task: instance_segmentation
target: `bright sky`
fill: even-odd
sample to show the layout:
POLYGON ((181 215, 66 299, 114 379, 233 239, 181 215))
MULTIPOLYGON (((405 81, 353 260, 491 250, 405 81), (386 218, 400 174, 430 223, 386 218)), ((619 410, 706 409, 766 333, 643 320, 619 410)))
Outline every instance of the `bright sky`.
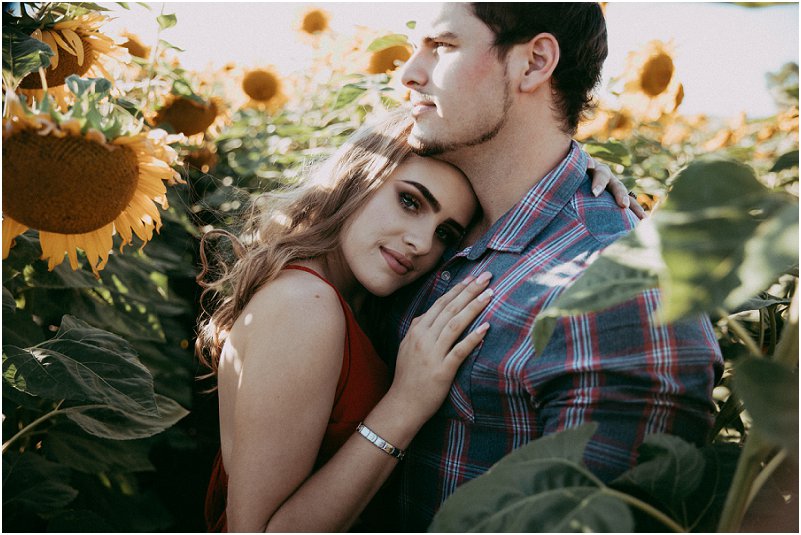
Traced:
MULTIPOLYGON (((680 109, 685 114, 703 113, 726 117, 744 111, 754 118, 775 113, 773 101, 767 89, 765 73, 778 70, 787 61, 799 62, 799 23, 798 2, 755 9, 720 3, 612 2, 607 7, 610 54, 604 69, 605 79, 622 73, 628 52, 639 49, 653 39, 672 40, 676 50, 676 71, 685 88, 685 99, 680 109)), ((177 14, 178 24, 162 33, 162 38, 186 51, 180 55, 184 68, 201 69, 210 64, 220 66, 231 61, 244 65, 272 64, 285 74, 302 67, 309 58, 309 48, 299 40, 295 30, 300 14, 309 6, 321 7, 332 15, 331 26, 340 34, 349 34, 357 25, 404 34, 406 22, 425 15, 433 6, 424 3, 376 2, 352 3, 297 3, 281 2, 221 3, 170 2, 165 4, 151 3, 152 12, 132 3, 130 12, 115 7, 114 14, 119 18, 108 25, 112 29, 127 29, 147 40, 155 39, 157 27, 155 17, 160 11, 177 14)))

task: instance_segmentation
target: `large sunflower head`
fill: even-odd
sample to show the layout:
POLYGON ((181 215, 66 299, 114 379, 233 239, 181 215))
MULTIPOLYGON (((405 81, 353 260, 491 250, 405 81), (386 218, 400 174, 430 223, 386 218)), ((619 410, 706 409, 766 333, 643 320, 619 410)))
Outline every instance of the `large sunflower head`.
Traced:
POLYGON ((32 97, 41 103, 45 92, 52 96, 59 107, 66 108, 72 95, 67 90, 65 86, 67 78, 72 75, 83 77, 104 77, 110 80, 117 78, 108 71, 113 70, 109 60, 129 61, 130 57, 126 50, 116 44, 112 38, 101 33, 100 28, 108 19, 101 14, 77 8, 45 19, 41 28, 34 29, 30 36, 46 44, 53 51, 49 67, 32 72, 23 78, 20 82, 18 90, 21 94, 32 97))
POLYGON ((630 53, 627 59, 627 70, 623 77, 625 81, 621 98, 626 106, 634 111, 645 120, 655 120, 664 114, 674 112, 682 102, 684 95, 684 90, 676 75, 676 69, 674 60, 675 54, 672 44, 656 40, 650 42, 641 50, 630 53))
POLYGON ((282 90, 282 80, 276 71, 271 68, 261 68, 247 71, 244 75, 242 81, 242 88, 245 93, 253 102, 256 106, 265 106, 271 111, 275 111, 286 102, 286 97, 282 90))
POLYGON ((222 110, 222 101, 216 98, 204 99, 195 95, 182 95, 170 94, 163 105, 157 112, 153 120, 155 125, 188 136, 204 133, 215 122, 222 110))
POLYGON ((112 246, 112 236, 116 231, 122 239, 121 246, 132 243, 134 234, 145 244, 162 223, 156 204, 167 207, 165 181, 181 182, 181 178, 171 166, 176 163, 177 154, 168 144, 163 132, 156 131, 142 132, 130 127, 136 123, 128 120, 127 125, 108 108, 103 108, 95 97, 84 96, 82 102, 99 113, 89 117, 84 116, 85 108, 76 112, 73 107, 64 115, 48 109, 31 110, 10 93, 7 97, 7 114, 3 123, 3 191, 2 196, 3 224, 3 258, 8 257, 15 237, 29 229, 38 230, 42 253, 51 270, 62 262, 66 253, 73 269, 79 268, 78 250, 83 250, 96 276, 106 263, 112 246))

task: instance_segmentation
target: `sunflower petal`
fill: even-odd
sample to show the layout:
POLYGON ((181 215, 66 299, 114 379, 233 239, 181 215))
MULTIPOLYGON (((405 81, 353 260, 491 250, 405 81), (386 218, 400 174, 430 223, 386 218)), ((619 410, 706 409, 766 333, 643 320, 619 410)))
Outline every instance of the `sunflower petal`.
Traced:
POLYGON ((63 49, 74 56, 77 56, 77 52, 66 42, 64 38, 61 37, 57 31, 52 31, 51 34, 55 40, 59 47, 63 49))
POLYGON ((76 32, 68 28, 62 30, 63 35, 71 45, 77 53, 77 62, 79 66, 82 66, 84 61, 84 47, 80 37, 76 32))
POLYGON ((15 237, 18 236, 28 230, 28 227, 11 219, 7 216, 5 216, 2 221, 2 258, 7 259, 15 237))

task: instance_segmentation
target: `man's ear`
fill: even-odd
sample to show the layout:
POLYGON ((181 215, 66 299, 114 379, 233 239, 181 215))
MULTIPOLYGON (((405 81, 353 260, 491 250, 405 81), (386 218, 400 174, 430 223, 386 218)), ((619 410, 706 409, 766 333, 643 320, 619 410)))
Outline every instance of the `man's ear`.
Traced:
POLYGON ((534 37, 529 42, 525 44, 524 49, 527 55, 528 64, 527 69, 520 83, 520 90, 523 92, 532 92, 549 81, 559 61, 560 55, 559 45, 555 37, 549 33, 541 33, 534 37))

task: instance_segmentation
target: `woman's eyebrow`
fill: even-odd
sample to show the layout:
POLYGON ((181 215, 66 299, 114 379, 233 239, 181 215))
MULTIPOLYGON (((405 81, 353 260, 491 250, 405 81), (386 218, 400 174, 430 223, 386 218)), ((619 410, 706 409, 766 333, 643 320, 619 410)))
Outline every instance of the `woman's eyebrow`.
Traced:
POLYGON ((420 193, 428 202, 432 207, 433 211, 436 213, 441 210, 441 205, 439 202, 430 191, 430 190, 423 185, 419 183, 414 181, 402 180, 401 182, 408 184, 416 188, 420 193))

